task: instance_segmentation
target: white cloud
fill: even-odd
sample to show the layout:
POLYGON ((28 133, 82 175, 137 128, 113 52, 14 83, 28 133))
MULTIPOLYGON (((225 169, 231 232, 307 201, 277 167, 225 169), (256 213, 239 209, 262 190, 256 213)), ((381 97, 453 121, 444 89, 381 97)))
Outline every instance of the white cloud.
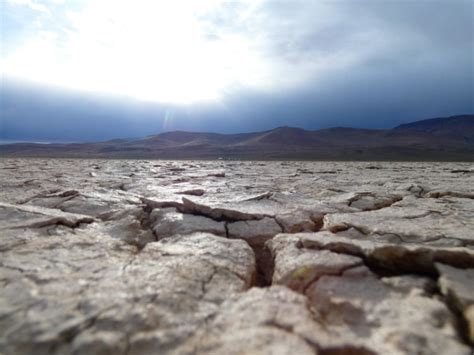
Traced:
MULTIPOLYGON (((275 23, 264 13, 260 12, 263 1, 249 1, 236 4, 218 0, 200 1, 103 0, 86 2, 78 9, 69 9, 61 16, 67 20, 67 30, 60 31, 49 24, 42 23, 43 32, 35 31, 25 44, 5 58, 3 65, 5 73, 42 82, 79 89, 120 94, 147 100, 185 103, 206 100, 216 100, 236 88, 249 88, 253 90, 268 91, 297 85, 306 80, 309 73, 326 71, 332 66, 342 65, 348 58, 314 58, 296 63, 289 61, 283 56, 268 56, 267 48, 272 39, 267 37, 275 23), (224 23, 216 24, 212 22, 212 18, 226 17, 224 23)), ((13 0, 17 3, 40 5, 29 0, 13 0)))
MULTIPOLYGON (((186 0, 161 1, 147 0, 89 0, 69 2, 62 0, 35 1, 31 0, 8 0, 11 4, 27 6, 40 12, 30 33, 20 41, 10 41, 12 49, 2 59, 2 71, 15 76, 77 89, 120 94, 153 101, 188 102, 219 99, 236 88, 247 88, 253 91, 267 92, 288 90, 310 82, 322 85, 333 77, 341 77, 346 72, 370 69, 378 63, 392 62, 394 68, 404 65, 417 65, 437 58, 430 53, 448 53, 442 47, 454 42, 465 48, 465 42, 458 33, 467 33, 457 9, 452 11, 457 21, 436 20, 439 8, 426 2, 406 2, 386 5, 375 2, 326 1, 322 2, 302 1, 289 2, 268 0, 231 2, 219 0, 198 1, 186 0)), ((446 2, 445 11, 456 7, 446 2)))
POLYGON ((73 88, 129 95, 148 100, 178 102, 187 102, 218 99, 223 91, 234 85, 256 85, 266 83, 266 69, 258 52, 252 47, 249 38, 235 34, 229 34, 217 41, 206 38, 200 16, 219 4, 215 1, 199 2, 199 6, 193 1, 162 2, 150 1, 120 1, 91 1, 78 11, 68 11, 66 15, 69 27, 66 33, 55 34, 53 28, 48 28, 40 34, 33 34, 25 45, 8 55, 3 62, 4 71, 11 75, 73 88))
POLYGON ((33 0, 7 0, 7 2, 13 5, 24 6, 26 6, 35 11, 36 11, 47 14, 51 14, 49 9, 46 5, 33 0))

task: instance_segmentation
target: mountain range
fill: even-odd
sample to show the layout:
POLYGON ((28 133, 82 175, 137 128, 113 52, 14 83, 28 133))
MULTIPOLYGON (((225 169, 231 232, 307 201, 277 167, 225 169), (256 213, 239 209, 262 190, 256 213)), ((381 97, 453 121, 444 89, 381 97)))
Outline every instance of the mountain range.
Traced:
POLYGON ((406 124, 390 129, 380 130, 337 127, 312 131, 293 127, 279 127, 271 130, 260 132, 233 134, 203 133, 179 131, 168 132, 139 139, 117 139, 101 142, 87 143, 53 144, 18 143, 14 144, 0 145, 0 156, 7 157, 17 156, 26 157, 128 158, 165 159, 239 159, 272 160, 286 159, 295 160, 350 160, 453 161, 474 161, 474 114, 448 117, 428 119, 406 124))

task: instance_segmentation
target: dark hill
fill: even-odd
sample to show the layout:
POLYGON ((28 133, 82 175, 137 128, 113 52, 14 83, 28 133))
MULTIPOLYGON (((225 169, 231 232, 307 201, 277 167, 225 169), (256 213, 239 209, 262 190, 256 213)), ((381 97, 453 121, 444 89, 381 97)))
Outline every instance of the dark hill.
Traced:
POLYGON ((454 139, 466 139, 470 140, 474 139, 474 115, 463 115, 461 116, 454 116, 446 118, 436 118, 423 120, 401 125, 395 128, 396 131, 406 131, 421 132, 438 136, 450 137, 454 139))
POLYGON ((405 160, 474 161, 474 115, 465 115, 442 118, 429 119, 401 125, 393 129, 383 130, 358 129, 341 127, 312 131, 290 127, 280 127, 269 131, 237 134, 202 133, 180 131, 168 132, 133 140, 127 139, 119 139, 96 143, 68 144, 37 144, 29 143, 0 145, 0 156, 79 157, 173 159, 286 159, 319 160, 405 160))

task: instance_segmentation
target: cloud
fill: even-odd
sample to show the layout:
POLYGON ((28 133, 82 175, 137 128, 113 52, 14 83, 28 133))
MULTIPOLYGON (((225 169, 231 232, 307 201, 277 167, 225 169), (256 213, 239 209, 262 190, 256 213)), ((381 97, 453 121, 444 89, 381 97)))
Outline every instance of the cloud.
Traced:
MULTIPOLYGON (((215 1, 200 2, 178 1, 173 3, 138 0, 133 2, 118 0, 113 2, 103 1, 67 2, 60 4, 46 3, 52 14, 49 18, 38 15, 35 20, 25 16, 25 22, 40 24, 27 32, 7 30, 7 59, 20 77, 70 88, 71 95, 60 108, 49 111, 41 109, 41 89, 31 94, 38 99, 27 115, 31 122, 43 112, 39 119, 46 128, 50 112, 60 112, 64 116, 93 116, 97 122, 118 122, 110 131, 95 123, 100 137, 122 136, 120 129, 133 135, 151 134, 164 129, 208 130, 230 132, 266 129, 285 124, 315 129, 329 126, 390 127, 405 121, 431 117, 473 112, 474 54, 473 2, 468 0, 406 1, 276 1, 268 0, 237 2, 215 1), (83 108, 73 96, 84 97, 86 90, 98 99, 88 108, 83 108), (118 100, 103 100, 104 93, 117 96, 118 100), (135 98, 148 100, 139 104, 135 98)), ((16 90, 8 107, 25 105, 16 90)), ((22 115, 9 112, 8 122, 23 121, 22 115)), ((90 137, 80 128, 77 137, 90 137)), ((53 120, 60 126, 61 117, 53 120)), ((7 16, 7 20, 21 27, 7 16)), ((16 131, 20 135, 20 122, 16 131)))
POLYGON ((25 6, 35 11, 50 15, 51 14, 49 8, 45 5, 41 3, 39 3, 33 0, 7 0, 7 2, 13 5, 21 6, 25 6))
POLYGON ((24 40, 24 44, 7 53, 3 61, 4 72, 9 75, 51 84, 89 91, 114 93, 152 101, 188 103, 196 101, 216 99, 228 86, 266 82, 264 63, 250 47, 246 38, 237 34, 215 41, 204 35, 199 13, 213 6, 213 2, 199 2, 199 7, 193 1, 161 2, 141 0, 131 1, 103 1, 85 1, 80 8, 66 10, 56 18, 66 18, 67 22, 60 29, 49 21, 39 19, 42 29, 57 36, 41 37, 34 29, 24 40))
POLYGON ((278 91, 305 86, 309 83, 325 82, 333 76, 338 77, 345 72, 349 81, 352 73, 368 70, 375 66, 394 72, 409 67, 415 68, 426 66, 447 70, 454 69, 461 65, 468 76, 472 76, 468 63, 473 60, 473 3, 469 1, 418 1, 388 2, 362 0, 357 2, 349 1, 318 2, 304 1, 289 2, 273 1, 263 1, 249 11, 246 7, 230 5, 222 6, 206 17, 209 35, 219 38, 239 34, 250 38, 251 44, 265 61, 269 75, 266 79, 269 86, 256 88, 278 91))

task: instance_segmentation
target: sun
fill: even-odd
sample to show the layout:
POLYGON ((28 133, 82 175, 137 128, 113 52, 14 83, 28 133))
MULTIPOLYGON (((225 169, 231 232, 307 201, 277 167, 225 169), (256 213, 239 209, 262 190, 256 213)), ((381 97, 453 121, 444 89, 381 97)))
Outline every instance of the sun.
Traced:
POLYGON ((42 17, 40 30, 30 35, 25 42, 2 60, 2 70, 4 74, 73 89, 124 95, 144 100, 185 104, 203 101, 218 101, 228 89, 242 84, 249 85, 264 81, 265 67, 259 53, 248 36, 234 33, 228 33, 210 25, 206 16, 218 10, 222 2, 214 1, 114 1, 86 1, 80 9, 64 10, 59 15, 52 11, 42 17))

